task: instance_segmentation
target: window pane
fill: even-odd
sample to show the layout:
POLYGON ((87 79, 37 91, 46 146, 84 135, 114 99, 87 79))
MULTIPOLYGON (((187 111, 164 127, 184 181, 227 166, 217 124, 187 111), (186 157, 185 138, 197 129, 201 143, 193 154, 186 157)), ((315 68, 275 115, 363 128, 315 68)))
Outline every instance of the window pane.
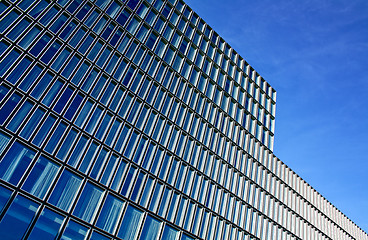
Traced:
POLYGON ((102 229, 112 234, 114 233, 116 226, 116 225, 119 221, 121 215, 124 202, 109 194, 106 199, 96 225, 102 229))
POLYGON ((0 164, 0 178, 12 184, 17 185, 19 181, 22 176, 35 155, 35 152, 31 150, 19 142, 15 142, 3 159, 0 164))
POLYGON ((46 208, 42 211, 42 212, 35 225, 28 239, 31 240, 51 240, 55 239, 58 233, 62 223, 63 223, 64 217, 46 208))
POLYGON ((39 205, 28 199, 22 196, 18 195, 14 200, 2 219, 0 223, 0 239, 15 240, 22 239, 22 237, 29 225, 35 214, 37 210, 39 205))
POLYGON ((70 208, 73 201, 75 197, 81 183, 81 178, 76 176, 72 173, 67 170, 64 170, 64 171, 59 179, 55 188, 53 191, 51 196, 49 200, 50 203, 66 211, 70 208))
POLYGON ((141 235, 140 240, 152 240, 157 239, 158 235, 159 237, 161 226, 161 222, 152 217, 148 215, 147 215, 143 229, 141 235))
POLYGON ((88 230, 88 228, 71 220, 70 220, 63 234, 60 239, 63 240, 84 240, 87 234, 88 230))
POLYGON ((76 216, 88 222, 91 222, 97 209, 98 209, 98 205, 103 191, 95 186, 88 182, 84 188, 82 193, 79 199, 75 209, 73 213, 76 216))
POLYGON ((142 211, 130 205, 129 205, 126 210, 124 218, 122 222, 118 236, 119 237, 125 240, 132 240, 136 239, 141 221, 142 221, 143 213, 142 211))

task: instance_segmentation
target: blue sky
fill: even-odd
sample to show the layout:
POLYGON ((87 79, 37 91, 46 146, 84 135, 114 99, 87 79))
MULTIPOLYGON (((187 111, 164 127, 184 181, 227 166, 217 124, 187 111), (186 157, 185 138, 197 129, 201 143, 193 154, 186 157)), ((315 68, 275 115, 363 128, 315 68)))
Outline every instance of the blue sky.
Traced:
POLYGON ((274 1, 268 0, 186 0, 187 4, 195 11, 277 90, 275 143, 273 152, 284 162, 366 232, 368 232, 368 97, 368 0, 278 0, 274 1))

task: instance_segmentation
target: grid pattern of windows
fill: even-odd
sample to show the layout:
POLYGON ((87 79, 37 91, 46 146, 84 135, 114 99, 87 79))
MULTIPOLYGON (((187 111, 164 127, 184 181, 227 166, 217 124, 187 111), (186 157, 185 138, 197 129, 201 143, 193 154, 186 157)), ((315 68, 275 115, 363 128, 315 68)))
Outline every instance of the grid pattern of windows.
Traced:
POLYGON ((9 1, 0 1, 0 153, 0 237, 7 239, 118 239, 368 239, 365 233, 273 155, 273 145, 276 92, 259 74, 181 0, 97 0, 93 1, 67 0, 9 1))

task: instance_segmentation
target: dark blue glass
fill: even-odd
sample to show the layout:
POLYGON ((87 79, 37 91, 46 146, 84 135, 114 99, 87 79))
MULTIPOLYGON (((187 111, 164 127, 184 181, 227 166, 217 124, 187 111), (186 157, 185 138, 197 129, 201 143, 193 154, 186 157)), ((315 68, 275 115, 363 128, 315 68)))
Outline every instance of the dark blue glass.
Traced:
POLYGON ((48 24, 57 14, 59 10, 57 8, 53 7, 50 9, 49 9, 47 13, 41 18, 40 23, 44 25, 44 26, 48 25, 48 24))
POLYGON ((66 171, 65 169, 60 178, 59 178, 50 198, 48 201, 52 204, 61 209, 67 211, 70 209, 71 205, 73 202, 78 190, 81 183, 81 178, 79 177, 67 170, 66 171))
MULTIPOLYGON (((86 31, 85 30, 81 28, 82 29, 80 29, 75 33, 73 37, 70 41, 70 45, 74 47, 76 47, 81 41, 81 40, 86 33, 86 31)), ((89 41, 89 43, 91 43, 93 39, 87 38, 85 41, 89 41)), ((83 43, 84 44, 84 40, 83 43)))
POLYGON ((85 155, 83 158, 82 162, 79 168, 80 171, 84 173, 86 173, 92 163, 94 159, 93 158, 95 155, 96 151, 98 147, 98 146, 94 141, 90 146, 85 155))
POLYGON ((129 171, 126 177, 125 176, 125 181, 123 185, 122 189, 120 193, 121 194, 124 196, 128 197, 129 195, 130 190, 131 186, 134 181, 133 176, 134 178, 135 173, 137 172, 137 168, 131 166, 129 171))
POLYGON ((23 185, 22 188, 33 195, 39 198, 44 198, 56 175, 58 171, 59 166, 42 156, 36 161, 36 162, 26 181, 23 185))
POLYGON ((97 124, 99 124, 99 120, 103 110, 101 107, 97 107, 94 112, 90 117, 86 126, 85 129, 88 133, 92 133, 94 130, 97 124))
MULTIPOLYGON (((49 42, 51 39, 51 37, 49 35, 45 34, 46 35, 42 36, 30 51, 30 53, 34 55, 34 56, 38 56, 38 55, 44 48, 49 42)), ((50 59, 52 57, 51 55, 50 59)))
POLYGON ((118 237, 119 237, 125 240, 132 240, 136 239, 140 225, 142 221, 143 216, 143 212, 140 210, 130 205, 128 205, 126 212, 125 210, 125 215, 122 221, 118 235, 118 237))
POLYGON ((53 109, 58 113, 62 113, 61 112, 65 106, 66 106, 68 101, 73 93, 73 90, 68 87, 69 88, 66 88, 64 92, 56 104, 53 109))
POLYGON ((55 130, 52 134, 52 136, 48 142, 45 148, 46 151, 50 153, 53 153, 55 150, 58 143, 62 138, 62 136, 64 132, 67 127, 67 125, 63 122, 61 122, 57 127, 55 130))
POLYGON ((108 152, 109 151, 104 148, 103 148, 100 153, 96 160, 95 160, 91 173, 89 174, 91 178, 97 179, 97 178, 99 174, 102 170, 107 157, 108 152))
POLYGON ((2 14, 8 7, 9 6, 6 2, 2 1, 0 3, 0 14, 2 14))
POLYGON ((112 147, 114 142, 115 138, 117 135, 118 134, 121 123, 122 123, 121 120, 117 119, 116 119, 113 124, 113 125, 109 131, 109 133, 106 139, 105 140, 105 144, 110 145, 108 146, 112 147))
POLYGON ((41 60, 47 64, 56 54, 61 46, 61 44, 57 42, 54 42, 42 57, 41 60))
POLYGON ((84 97, 79 93, 75 96, 75 97, 65 114, 66 115, 64 115, 66 119, 71 120, 73 117, 78 108, 82 101, 84 97))
POLYGON ((12 11, 5 16, 0 22, 0 33, 1 33, 13 23, 14 23, 16 19, 20 14, 19 12, 12 10, 14 11, 12 11))
POLYGON ((8 201, 12 193, 12 191, 2 186, 0 186, 0 214, 8 201))
POLYGON ((60 35, 60 39, 61 38, 64 40, 66 40, 70 35, 75 28, 76 28, 77 24, 75 21, 73 21, 69 23, 65 28, 62 33, 60 33, 59 37, 60 35))
POLYGON ((68 163, 70 166, 75 167, 78 165, 79 161, 81 158, 83 152, 86 146, 88 139, 87 137, 83 136, 82 136, 78 142, 78 144, 76 145, 74 150, 72 154, 69 158, 68 163))
POLYGON ((11 205, 3 217, 0 223, 0 239, 13 240, 17 240, 21 239, 28 227, 37 211, 39 204, 36 203, 20 195, 18 195, 13 201, 11 205))
POLYGON ((36 16, 40 16, 38 15, 50 4, 45 0, 40 0, 42 1, 38 3, 29 14, 33 17, 36 18, 38 17, 36 16))
MULTIPOLYGON (((85 54, 87 50, 92 44, 92 42, 93 42, 95 38, 94 36, 90 34, 90 36, 89 34, 85 40, 84 39, 82 44, 79 48, 79 51, 83 54, 85 54)), ((71 42, 72 45, 74 39, 74 37, 71 42)), ((78 37, 78 33, 74 36, 77 37, 78 37)), ((83 29, 82 31, 84 32, 83 34, 85 33, 83 29)), ((76 39, 75 41, 77 41, 76 39)))
POLYGON ((20 136, 28 140, 31 135, 34 131, 34 130, 39 123, 45 112, 44 110, 38 108, 34 113, 27 123, 23 129, 20 134, 20 136))
POLYGON ((59 55, 52 65, 53 66, 51 66, 54 70, 59 71, 62 66, 64 66, 65 63, 67 59, 71 53, 71 51, 67 49, 64 49, 59 55))
POLYGON ((45 121, 42 125, 42 126, 33 140, 32 143, 36 145, 36 146, 40 146, 41 144, 48 134, 51 128, 56 120, 56 118, 50 115, 49 115, 45 121))
POLYGON ((101 125, 99 126, 95 135, 96 138, 100 140, 102 140, 103 136, 104 136, 106 131, 107 131, 109 124, 110 126, 110 120, 111 122, 112 115, 108 114, 107 113, 101 122, 101 125))
POLYGON ((88 182, 86 182, 88 183, 84 186, 82 194, 80 196, 76 206, 72 214, 80 218, 85 221, 90 222, 92 221, 96 211, 98 209, 98 205, 103 192, 101 189, 95 186, 88 182))
POLYGON ((71 240, 69 239, 78 240, 83 240, 85 239, 88 232, 88 228, 74 221, 70 220, 69 220, 68 224, 63 234, 60 239, 61 240, 71 240))
MULTIPOLYGON (((73 83, 77 85, 79 85, 80 82, 85 74, 87 73, 90 66, 91 65, 87 62, 83 62, 83 63, 79 68, 77 72, 73 77, 71 81, 73 83)), ((74 69, 73 70, 74 72, 74 69)))
POLYGON ((100 34, 104 27, 107 22, 108 19, 105 16, 101 18, 94 27, 93 30, 95 32, 98 34, 100 34))
POLYGON ((131 13, 129 13, 127 9, 124 9, 116 20, 120 25, 121 23, 121 26, 124 26, 131 13))
POLYGON ((116 44, 119 40, 123 34, 123 31, 120 27, 115 33, 112 38, 111 37, 110 44, 113 46, 117 45, 116 44))
POLYGON ((134 156, 133 161, 138 164, 140 164, 140 161, 144 154, 144 150, 146 146, 148 139, 145 137, 143 135, 139 143, 137 148, 134 153, 134 156))
POLYGON ((22 97, 21 95, 17 93, 13 93, 13 94, 1 108, 0 111, 0 124, 3 124, 13 110, 19 102, 20 101, 22 97))
POLYGON ((161 229, 161 221, 158 220, 154 218, 149 215, 147 215, 142 231, 140 238, 140 240, 148 240, 155 239, 159 236, 161 229))
POLYGON ((3 76, 4 74, 16 60, 20 55, 20 52, 18 50, 14 49, 2 60, 2 62, 0 64, 0 76, 3 76))
MULTIPOLYGON (((48 71, 43 77, 42 79, 38 81, 38 83, 31 93, 31 97, 32 95, 35 99, 39 100, 39 99, 44 92, 48 85, 49 84, 52 82, 53 76, 48 71)), ((34 79, 32 75, 32 81, 35 81, 37 76, 33 76, 35 77, 34 79)))
POLYGON ((165 225, 165 226, 162 237, 161 239, 164 240, 174 240, 178 239, 179 231, 173 228, 168 225, 165 225))
POLYGON ((24 79, 20 85, 19 84, 19 88, 26 92, 27 92, 32 84, 34 84, 34 83, 41 73, 43 69, 39 65, 35 65, 32 69, 24 79))
POLYGON ((90 3, 86 3, 83 7, 83 8, 80 9, 76 16, 79 20, 82 20, 90 10, 92 6, 91 5, 90 3))
POLYGON ((60 91, 61 87, 62 89, 63 84, 64 83, 59 80, 55 81, 45 97, 42 101, 42 103, 46 105, 46 106, 50 106, 51 104, 54 100, 56 96, 60 91))
POLYGON ((68 154, 69 153, 73 143, 78 133, 73 128, 68 134, 63 143, 56 156, 57 157, 62 160, 65 161, 66 158, 68 154))
POLYGON ((63 222, 64 218, 65 217, 61 215, 52 211, 47 208, 45 208, 42 212, 37 221, 28 238, 26 239, 31 240, 51 240, 55 239, 63 222))
MULTIPOLYGON (((75 55, 69 62, 68 64, 63 71, 62 74, 64 77, 69 78, 70 75, 74 72, 77 67, 78 64, 81 59, 79 56, 75 55)), ((65 65, 65 62, 64 63, 65 65)))
POLYGON ((90 239, 91 240, 109 240, 111 239, 99 233, 94 231, 91 236, 90 239))
POLYGON ((14 132, 16 132, 19 127, 22 123, 32 108, 34 104, 32 102, 28 101, 26 101, 19 110, 10 122, 7 127, 10 130, 14 132))
POLYGON ((75 0, 68 6, 67 10, 72 13, 74 13, 74 12, 78 7, 81 3, 83 1, 81 0, 75 0))
POLYGON ((126 162, 122 160, 120 163, 120 164, 117 171, 116 172, 115 176, 111 185, 111 189, 118 191, 120 184, 124 175, 125 170, 127 166, 127 162, 126 162))
POLYGON ((17 24, 7 35, 10 39, 14 41, 17 38, 23 33, 30 23, 31 23, 29 19, 25 18, 17 24))
POLYGON ((119 221, 120 217, 122 213, 124 202, 121 200, 117 198, 112 195, 108 194, 98 219, 96 226, 112 234, 115 232, 116 226, 119 221))
POLYGON ((143 172, 139 172, 139 173, 135 182, 135 185, 133 190, 132 191, 132 195, 131 193, 130 199, 135 202, 138 200, 138 195, 139 197, 140 190, 145 174, 143 172))
POLYGON ((111 156, 107 162, 107 165, 102 176, 100 180, 100 184, 101 183, 108 186, 112 176, 113 176, 114 170, 117 164, 118 157, 115 155, 111 155, 111 156))

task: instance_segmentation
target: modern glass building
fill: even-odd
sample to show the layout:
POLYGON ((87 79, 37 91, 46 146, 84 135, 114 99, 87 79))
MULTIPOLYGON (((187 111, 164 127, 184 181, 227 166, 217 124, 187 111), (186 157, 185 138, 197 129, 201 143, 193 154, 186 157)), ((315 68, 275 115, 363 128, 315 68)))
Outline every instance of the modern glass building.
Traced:
POLYGON ((276 93, 274 89, 208 25, 181 0, 26 0, 20 1, 0 0, 0 239, 91 239, 95 240, 116 239, 186 239, 277 240, 368 239, 368 235, 357 226, 275 156, 273 150, 276 93))

